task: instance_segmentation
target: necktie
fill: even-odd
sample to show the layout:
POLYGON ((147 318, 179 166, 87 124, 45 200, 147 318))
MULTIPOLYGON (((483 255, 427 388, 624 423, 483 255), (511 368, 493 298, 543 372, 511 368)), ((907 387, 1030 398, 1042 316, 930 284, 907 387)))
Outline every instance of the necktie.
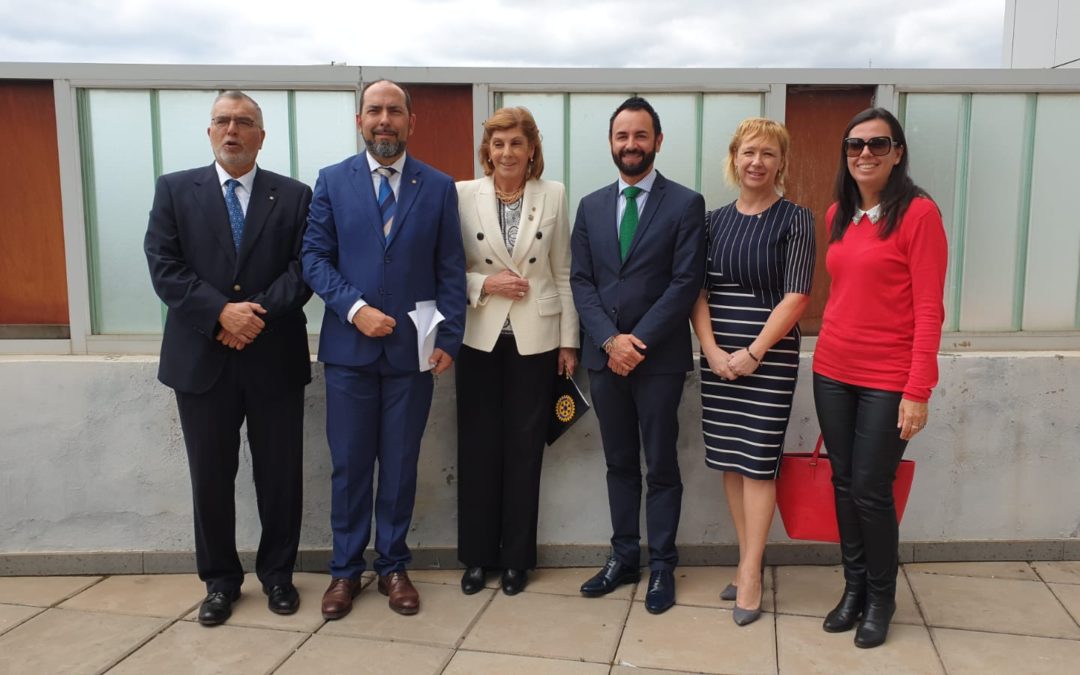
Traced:
POLYGON ((619 238, 621 258, 625 260, 633 239, 639 220, 638 207, 635 199, 642 190, 639 187, 629 186, 622 190, 626 200, 626 204, 620 224, 619 238))
POLYGON ((245 218, 242 207, 236 193, 236 189, 240 184, 239 180, 229 179, 226 182, 225 202, 227 207, 232 234, 233 239, 236 250, 239 250, 242 239, 245 218))
POLYGON ((382 217, 384 236, 388 237, 390 233, 396 211, 396 200, 390 182, 390 177, 397 171, 390 167, 380 167, 375 170, 381 177, 377 199, 382 217))

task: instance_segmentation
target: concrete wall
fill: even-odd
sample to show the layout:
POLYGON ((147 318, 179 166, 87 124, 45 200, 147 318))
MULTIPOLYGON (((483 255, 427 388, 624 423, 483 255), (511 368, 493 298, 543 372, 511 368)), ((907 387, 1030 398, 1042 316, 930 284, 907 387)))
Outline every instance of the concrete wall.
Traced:
MULTIPOLYGON (((41 357, 0 357, 0 554, 108 551, 192 551, 191 507, 185 454, 172 393, 155 380, 156 357, 41 357)), ((929 426, 910 446, 907 456, 918 461, 915 483, 900 536, 910 542, 1071 540, 1080 537, 1080 353, 967 353, 941 356, 941 383, 933 399, 929 426)), ((543 544, 605 547, 609 533, 602 453, 594 415, 590 415, 546 454, 539 537, 543 544)), ((452 376, 440 379, 422 452, 418 497, 410 544, 417 549, 453 549, 456 543, 455 401, 452 376)), ((704 466, 700 427, 698 378, 694 373, 687 380, 681 411, 680 456, 686 487, 679 541, 687 545, 726 545, 736 540, 723 500, 721 474, 704 466)), ((306 399, 304 550, 329 548, 329 455, 325 440, 324 385, 319 367, 306 399)), ((810 449, 817 435, 810 385, 809 357, 805 357, 787 441, 789 451, 810 449)), ((246 446, 237 483, 238 543, 243 550, 256 548, 258 525, 246 446)), ((778 518, 771 540, 786 541, 778 518)))

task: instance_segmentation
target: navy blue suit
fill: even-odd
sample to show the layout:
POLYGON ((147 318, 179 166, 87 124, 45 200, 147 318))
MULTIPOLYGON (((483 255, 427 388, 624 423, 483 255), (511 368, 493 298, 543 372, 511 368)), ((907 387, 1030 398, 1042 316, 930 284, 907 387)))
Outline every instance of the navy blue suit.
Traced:
POLYGON ((618 182, 596 191, 581 199, 572 236, 571 286, 583 331, 582 363, 590 372, 590 385, 607 461, 607 481, 613 531, 612 541, 613 555, 625 564, 636 566, 640 558, 639 518, 641 495, 640 448, 644 449, 647 472, 646 514, 651 570, 671 569, 677 564, 676 535, 681 509, 682 484, 677 459, 678 407, 686 374, 693 366, 688 318, 702 284, 704 269, 704 197, 657 174, 625 261, 620 256, 617 221, 618 182), (646 345, 645 358, 627 377, 617 375, 608 368, 608 357, 601 347, 608 338, 623 333, 633 334, 646 345))
POLYGON ((241 423, 246 419, 262 533, 256 560, 256 573, 265 587, 290 582, 299 543, 302 507, 302 433, 304 390, 312 375, 303 307, 312 294, 302 278, 299 257, 312 190, 296 180, 261 169, 255 174, 239 252, 235 248, 221 185, 214 165, 160 176, 158 180, 144 244, 153 287, 168 309, 163 333, 158 378, 175 390, 192 479, 197 567, 210 592, 238 593, 244 575, 235 545, 234 482, 237 471, 241 423), (263 306, 265 327, 252 343, 237 351, 217 341, 218 318, 227 302, 253 301, 263 306))
POLYGON ((455 359, 462 340, 466 302, 465 265, 454 182, 450 177, 407 155, 402 172, 393 227, 386 237, 366 155, 360 154, 321 170, 315 187, 303 249, 303 276, 326 305, 318 356, 325 365, 327 388, 327 432, 333 464, 331 520, 334 542, 330 569, 332 576, 356 579, 366 567, 362 556, 370 537, 374 467, 378 460, 378 492, 374 506, 376 525, 376 570, 381 576, 406 567, 411 558, 406 541, 414 503, 419 449, 432 398, 432 373, 419 371, 416 327, 408 314, 418 302, 434 300, 445 319, 439 326, 435 345, 455 359), (348 312, 360 298, 397 321, 392 333, 382 338, 368 338, 349 321, 348 312))

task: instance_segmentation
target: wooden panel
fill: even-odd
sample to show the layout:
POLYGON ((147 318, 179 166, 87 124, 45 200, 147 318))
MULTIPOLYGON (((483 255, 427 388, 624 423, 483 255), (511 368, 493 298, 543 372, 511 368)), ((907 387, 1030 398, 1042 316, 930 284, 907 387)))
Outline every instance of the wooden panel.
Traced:
POLYGON ((472 132, 472 85, 406 85, 412 98, 413 111, 417 116, 416 130, 408 141, 408 153, 450 175, 456 180, 469 180, 474 178, 474 160, 475 148, 472 132))
POLYGON ((0 147, 0 324, 64 325, 69 324, 59 169, 52 82, 0 81, 0 127, 5 135, 0 147))
POLYGON ((796 203, 809 207, 814 213, 817 238, 817 256, 810 304, 799 324, 805 335, 815 335, 819 332, 823 310, 828 295, 829 279, 824 265, 826 248, 825 212, 833 200, 833 187, 843 130, 854 115, 871 106, 874 93, 873 86, 841 89, 820 87, 789 87, 787 91, 786 112, 786 125, 792 137, 792 146, 786 185, 786 196, 796 203))

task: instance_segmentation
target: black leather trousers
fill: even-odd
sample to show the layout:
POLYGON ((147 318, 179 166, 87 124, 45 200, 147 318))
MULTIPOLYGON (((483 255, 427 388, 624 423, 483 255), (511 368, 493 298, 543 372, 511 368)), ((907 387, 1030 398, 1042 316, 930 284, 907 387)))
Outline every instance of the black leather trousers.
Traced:
POLYGON ((901 393, 880 390, 846 384, 814 373, 813 386, 817 415, 832 468, 836 508, 845 578, 848 586, 865 587, 871 599, 894 600, 898 567, 898 527, 893 492, 893 481, 907 442, 901 439, 897 423, 901 393))

